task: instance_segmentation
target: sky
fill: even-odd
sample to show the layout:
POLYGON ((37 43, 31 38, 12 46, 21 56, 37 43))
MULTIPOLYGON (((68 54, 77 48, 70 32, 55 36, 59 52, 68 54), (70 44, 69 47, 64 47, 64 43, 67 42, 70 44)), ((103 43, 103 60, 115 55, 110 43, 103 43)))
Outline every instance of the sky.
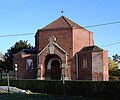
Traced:
POLYGON ((81 26, 86 28, 88 30, 94 32, 94 44, 108 51, 109 58, 110 57, 111 57, 116 54, 116 53, 120 55, 120 23, 106 25, 93 27, 86 27, 87 26, 92 26, 98 24, 110 23, 115 22, 120 22, 120 0, 0 0, 0 52, 5 53, 7 52, 7 50, 20 40, 28 40, 28 43, 31 43, 34 47, 35 43, 34 37, 37 30, 42 28, 58 18, 62 16, 61 11, 64 11, 63 14, 66 17, 75 22, 81 26), (29 34, 29 35, 9 36, 4 36, 7 35, 16 35, 19 34, 29 34))

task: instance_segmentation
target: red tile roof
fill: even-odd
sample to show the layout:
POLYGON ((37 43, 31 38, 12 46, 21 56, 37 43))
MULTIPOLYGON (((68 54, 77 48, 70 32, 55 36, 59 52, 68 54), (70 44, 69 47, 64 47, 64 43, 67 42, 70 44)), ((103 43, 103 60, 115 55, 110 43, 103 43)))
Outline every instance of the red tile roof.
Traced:
POLYGON ((60 17, 54 21, 43 28, 44 29, 57 28, 69 28, 73 27, 78 28, 84 28, 80 26, 74 22, 67 18, 63 16, 62 16, 60 17))

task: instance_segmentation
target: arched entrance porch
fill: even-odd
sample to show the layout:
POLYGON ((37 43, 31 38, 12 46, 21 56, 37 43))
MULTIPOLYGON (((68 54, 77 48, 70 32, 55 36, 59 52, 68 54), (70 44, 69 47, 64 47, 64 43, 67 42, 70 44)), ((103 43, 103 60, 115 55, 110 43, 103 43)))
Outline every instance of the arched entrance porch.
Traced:
POLYGON ((60 80, 61 78, 61 70, 62 72, 61 67, 61 62, 62 64, 60 57, 54 54, 50 54, 46 57, 45 62, 45 78, 48 79, 60 80))

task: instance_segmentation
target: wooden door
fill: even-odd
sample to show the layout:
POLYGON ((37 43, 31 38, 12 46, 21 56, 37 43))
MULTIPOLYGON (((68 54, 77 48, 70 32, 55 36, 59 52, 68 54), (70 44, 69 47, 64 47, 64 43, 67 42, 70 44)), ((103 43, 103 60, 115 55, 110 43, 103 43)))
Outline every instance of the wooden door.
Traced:
POLYGON ((53 62, 52 60, 51 67, 51 79, 61 80, 59 79, 61 79, 61 75, 60 62, 58 60, 54 60, 53 62))

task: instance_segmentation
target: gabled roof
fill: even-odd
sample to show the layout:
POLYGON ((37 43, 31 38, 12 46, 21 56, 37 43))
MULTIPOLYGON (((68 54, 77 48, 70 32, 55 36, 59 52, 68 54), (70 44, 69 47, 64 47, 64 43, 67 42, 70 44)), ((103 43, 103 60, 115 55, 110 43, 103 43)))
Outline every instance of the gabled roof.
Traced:
MULTIPOLYGON (((53 45, 59 49, 65 54, 67 55, 67 52, 57 44, 58 43, 53 42, 53 45)), ((39 55, 46 49, 49 47, 50 43, 49 42, 47 46, 46 44, 46 47, 41 50, 38 54, 39 55)))
POLYGON ((23 49, 19 52, 23 52, 27 54, 37 54, 37 50, 35 49, 23 49))
POLYGON ((83 51, 89 51, 96 52, 103 51, 103 49, 95 45, 91 46, 89 46, 83 47, 80 51, 80 52, 83 51))
POLYGON ((61 47, 56 43, 54 42, 52 43, 64 53, 67 54, 67 52, 61 47))
POLYGON ((74 22, 67 18, 63 16, 62 16, 60 17, 54 21, 43 28, 44 29, 57 28, 69 28, 73 27, 78 28, 84 28, 80 26, 74 22))

